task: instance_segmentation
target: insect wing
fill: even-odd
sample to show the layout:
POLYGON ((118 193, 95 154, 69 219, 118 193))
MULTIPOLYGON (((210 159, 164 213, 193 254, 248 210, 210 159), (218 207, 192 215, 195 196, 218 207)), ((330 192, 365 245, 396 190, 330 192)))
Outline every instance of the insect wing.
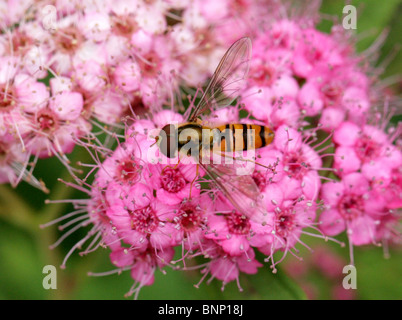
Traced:
POLYGON ((228 106, 237 98, 243 88, 244 88, 249 69, 249 63, 251 56, 252 47, 250 38, 245 37, 236 41, 227 51, 221 60, 199 102, 192 112, 190 114, 188 121, 193 122, 203 113, 213 108, 219 108, 228 106))
POLYGON ((199 163, 209 177, 223 194, 232 204, 236 210, 252 220, 263 225, 266 225, 268 221, 268 216, 265 204, 262 198, 258 187, 250 175, 236 175, 236 169, 237 169, 235 165, 213 164, 205 164, 199 163))

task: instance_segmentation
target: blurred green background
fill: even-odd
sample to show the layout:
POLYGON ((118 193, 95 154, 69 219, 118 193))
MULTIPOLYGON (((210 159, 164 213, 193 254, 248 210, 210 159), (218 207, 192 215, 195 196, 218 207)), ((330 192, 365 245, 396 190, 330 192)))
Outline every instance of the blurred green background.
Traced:
MULTIPOLYGON (((65 255, 74 244, 85 235, 83 229, 70 237, 54 250, 47 248, 62 235, 55 225, 41 230, 39 224, 45 223, 72 210, 70 205, 52 204, 44 205, 45 199, 58 199, 83 197, 55 180, 59 177, 69 180, 68 174, 55 158, 40 161, 36 169, 36 176, 42 178, 51 191, 49 196, 23 183, 15 191, 5 185, 0 186, 0 299, 124 299, 124 295, 130 288, 133 282, 128 271, 118 275, 99 277, 87 277, 87 271, 100 272, 115 269, 109 261, 109 251, 101 248, 83 258, 76 252, 69 258, 65 271, 59 268, 65 255), (45 265, 55 265, 57 269, 57 290, 45 290, 41 284, 45 275, 42 271, 45 265)), ((285 263, 279 267, 278 274, 272 274, 267 264, 255 276, 241 276, 240 282, 245 292, 239 292, 235 283, 230 283, 222 293, 220 289, 221 283, 215 280, 208 285, 204 282, 198 290, 192 286, 200 280, 200 272, 185 272, 166 269, 167 275, 156 272, 155 285, 142 288, 139 299, 302 299, 306 298, 323 299, 334 299, 334 286, 341 284, 341 280, 331 280, 310 264, 311 254, 303 248, 300 253, 306 261, 300 262, 290 255, 285 259, 285 263), (295 274, 291 270, 304 269, 303 264, 309 268, 293 278, 288 274, 295 274)), ((355 248, 355 258, 357 270, 357 290, 353 291, 351 298, 360 299, 402 299, 402 256, 400 248, 390 248, 391 257, 385 260, 382 248, 372 247, 355 248)), ((389 31, 388 37, 380 52, 379 58, 380 63, 401 47, 402 3, 398 0, 379 1, 375 0, 351 1, 358 9, 357 32, 362 38, 358 44, 359 51, 364 51, 384 29, 389 31)), ((312 247, 325 246, 341 259, 348 261, 349 254, 347 248, 341 248, 337 245, 305 237, 303 240, 312 247)), ((402 67, 401 50, 386 67, 383 74, 383 79, 401 74, 402 67)), ((344 1, 330 0, 323 2, 321 11, 326 14, 337 15, 341 20, 344 1)), ((73 163, 87 157, 86 152, 77 148, 70 157, 73 163)), ((325 31, 329 30, 331 23, 324 20, 319 27, 325 31)), ((400 116, 395 116, 393 122, 401 121, 400 116)), ((395 89, 400 90, 400 79, 395 89)))

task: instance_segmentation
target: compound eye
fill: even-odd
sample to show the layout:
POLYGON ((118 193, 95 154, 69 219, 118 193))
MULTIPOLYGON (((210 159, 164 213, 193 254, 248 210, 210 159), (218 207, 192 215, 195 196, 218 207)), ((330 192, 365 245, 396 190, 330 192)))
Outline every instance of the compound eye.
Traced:
POLYGON ((173 158, 177 156, 178 145, 177 134, 178 136, 176 126, 172 124, 167 124, 169 125, 164 126, 161 130, 158 137, 158 142, 160 151, 167 157, 169 158, 173 158))
POLYGON ((177 135, 177 130, 176 126, 172 124, 167 124, 169 125, 165 125, 161 130, 161 134, 163 131, 167 137, 172 136, 177 135))

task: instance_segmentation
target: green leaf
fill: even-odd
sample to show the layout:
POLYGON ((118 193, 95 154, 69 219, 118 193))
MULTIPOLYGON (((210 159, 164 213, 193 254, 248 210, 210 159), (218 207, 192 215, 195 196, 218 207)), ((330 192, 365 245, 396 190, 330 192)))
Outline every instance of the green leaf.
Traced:
MULTIPOLYGON (((398 6, 393 13, 392 18, 389 23, 389 33, 386 41, 384 45, 381 49, 380 61, 389 60, 391 61, 386 66, 386 68, 382 77, 383 78, 390 76, 397 75, 399 76, 399 82, 396 84, 399 85, 401 79, 400 75, 402 71, 402 47, 401 36, 400 32, 402 29, 402 22, 401 18, 402 10, 402 2, 400 2, 398 6)), ((400 88, 397 88, 398 91, 400 92, 400 88)))
POLYGON ((35 241, 31 236, 11 225, 0 220, 0 296, 4 299, 45 299, 48 293, 42 286, 42 282, 44 275, 42 271, 45 264, 41 261, 40 256, 35 245, 35 241))
POLYGON ((390 259, 385 259, 381 248, 374 248, 361 248, 355 252, 355 256, 357 275, 357 290, 360 299, 367 300, 381 299, 392 300, 398 300, 402 299, 402 287, 401 274, 402 256, 400 248, 391 249, 390 259))

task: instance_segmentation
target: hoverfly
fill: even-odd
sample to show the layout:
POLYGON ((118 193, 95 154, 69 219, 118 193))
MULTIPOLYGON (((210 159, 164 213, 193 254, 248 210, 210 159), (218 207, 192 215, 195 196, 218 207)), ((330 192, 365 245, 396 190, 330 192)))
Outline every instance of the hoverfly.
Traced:
POLYGON ((205 163, 205 151, 220 152, 224 153, 231 152, 238 152, 265 147, 273 141, 274 133, 269 127, 253 124, 226 124, 212 127, 204 125, 199 116, 210 111, 230 105, 238 96, 245 83, 249 68, 249 62, 251 58, 251 40, 247 37, 243 37, 231 45, 221 60, 198 103, 186 112, 187 121, 178 125, 170 124, 165 125, 155 139, 162 154, 169 158, 174 158, 181 152, 185 145, 193 143, 196 147, 197 173, 199 164, 217 187, 232 204, 237 211, 255 221, 265 224, 264 219, 266 212, 265 205, 261 199, 260 192, 251 175, 237 175, 236 170, 236 165, 205 163))

